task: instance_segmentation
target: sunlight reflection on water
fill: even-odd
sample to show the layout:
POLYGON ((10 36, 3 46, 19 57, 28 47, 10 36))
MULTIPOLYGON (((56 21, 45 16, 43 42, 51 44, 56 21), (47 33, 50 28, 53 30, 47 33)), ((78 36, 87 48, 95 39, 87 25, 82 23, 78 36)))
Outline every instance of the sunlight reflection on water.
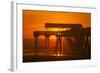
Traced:
POLYGON ((27 52, 29 53, 24 53, 24 55, 29 56, 27 55, 39 56, 64 56, 66 55, 62 52, 27 52))

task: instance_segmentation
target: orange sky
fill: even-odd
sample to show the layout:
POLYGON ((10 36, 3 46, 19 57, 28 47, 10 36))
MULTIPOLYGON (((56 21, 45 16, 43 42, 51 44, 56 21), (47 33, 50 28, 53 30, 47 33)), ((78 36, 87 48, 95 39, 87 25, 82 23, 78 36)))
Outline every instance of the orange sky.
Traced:
POLYGON ((65 23, 63 24, 67 23, 65 24, 70 23, 75 23, 82 24, 84 28, 85 27, 90 27, 91 25, 91 14, 89 13, 80 13, 76 12, 78 13, 74 12, 61 12, 47 11, 42 11, 36 10, 38 11, 34 10, 23 10, 23 38, 26 39, 32 39, 33 37, 33 32, 36 31, 45 31, 45 26, 44 28, 46 22, 47 23, 65 23))

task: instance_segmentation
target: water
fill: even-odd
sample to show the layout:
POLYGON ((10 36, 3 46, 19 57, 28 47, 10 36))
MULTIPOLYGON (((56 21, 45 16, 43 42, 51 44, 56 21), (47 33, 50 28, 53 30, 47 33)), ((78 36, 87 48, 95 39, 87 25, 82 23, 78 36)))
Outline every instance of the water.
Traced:
POLYGON ((90 59, 91 58, 90 54, 91 56, 90 47, 86 48, 76 47, 64 48, 64 46, 63 46, 59 49, 53 46, 52 46, 48 48, 49 49, 45 48, 45 43, 42 42, 42 41, 38 43, 43 43, 41 45, 43 46, 39 46, 37 50, 36 49, 35 47, 34 49, 34 40, 30 39, 24 39, 23 42, 23 62, 31 62, 46 61, 53 61, 66 60, 70 60, 85 59, 90 59))

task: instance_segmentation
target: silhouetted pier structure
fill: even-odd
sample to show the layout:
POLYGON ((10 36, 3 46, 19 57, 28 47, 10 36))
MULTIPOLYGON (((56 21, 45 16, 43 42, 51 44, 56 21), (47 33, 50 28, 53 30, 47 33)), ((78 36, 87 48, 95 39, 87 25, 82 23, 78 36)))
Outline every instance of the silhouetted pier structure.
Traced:
POLYGON ((86 49, 90 48, 91 42, 90 43, 91 37, 90 29, 91 30, 90 28, 83 28, 81 24, 60 24, 50 23, 46 23, 45 25, 46 31, 35 31, 33 37, 34 35, 35 48, 36 54, 38 51, 38 38, 40 35, 44 35, 45 37, 45 48, 49 49, 50 45, 49 46, 50 42, 50 39, 49 41, 50 36, 55 35, 56 37, 56 53, 60 52, 60 53, 64 52, 64 49, 69 49, 67 48, 74 50, 78 48, 79 49, 82 51, 84 51, 84 49, 86 49), (47 30, 50 28, 56 28, 59 30, 57 31, 51 31, 47 30), (62 41, 64 42, 64 46, 61 45, 62 41), (63 29, 65 30, 62 30, 63 29))

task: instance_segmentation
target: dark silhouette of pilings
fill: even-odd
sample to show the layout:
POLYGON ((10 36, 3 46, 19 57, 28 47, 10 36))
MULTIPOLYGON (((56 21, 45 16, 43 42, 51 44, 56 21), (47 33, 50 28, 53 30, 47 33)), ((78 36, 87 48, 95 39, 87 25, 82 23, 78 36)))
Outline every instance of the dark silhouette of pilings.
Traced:
POLYGON ((45 54, 49 56, 49 50, 50 47, 49 48, 50 41, 49 37, 50 39, 50 35, 45 35, 45 49, 47 49, 48 51, 44 52, 47 53, 45 54))
POLYGON ((49 43, 50 45, 49 39, 50 35, 45 35, 45 46, 48 50, 49 48, 49 43))
POLYGON ((56 41, 56 50, 57 54, 61 55, 62 47, 61 45, 62 41, 62 37, 60 35, 56 35, 57 40, 56 41))
POLYGON ((38 35, 34 36, 34 43, 35 49, 34 52, 35 50, 35 55, 37 55, 38 51, 38 35))
POLYGON ((91 37, 90 39, 91 35, 90 32, 90 28, 83 28, 77 29, 79 28, 75 29, 73 27, 72 31, 70 28, 70 30, 62 31, 56 31, 58 32, 54 31, 38 31, 34 32, 34 36, 35 40, 34 38, 35 46, 36 53, 38 50, 38 45, 39 47, 38 43, 38 39, 39 35, 44 35, 45 37, 45 48, 48 49, 50 48, 50 39, 49 39, 51 35, 55 35, 56 37, 56 54, 57 54, 61 55, 64 51, 65 53, 64 49, 66 49, 68 52, 68 50, 72 50, 71 53, 73 53, 75 51, 80 51, 78 52, 83 53, 83 56, 85 53, 87 57, 88 53, 90 55, 89 51, 90 53, 91 44, 91 37), (63 46, 62 44, 63 42, 63 46))

